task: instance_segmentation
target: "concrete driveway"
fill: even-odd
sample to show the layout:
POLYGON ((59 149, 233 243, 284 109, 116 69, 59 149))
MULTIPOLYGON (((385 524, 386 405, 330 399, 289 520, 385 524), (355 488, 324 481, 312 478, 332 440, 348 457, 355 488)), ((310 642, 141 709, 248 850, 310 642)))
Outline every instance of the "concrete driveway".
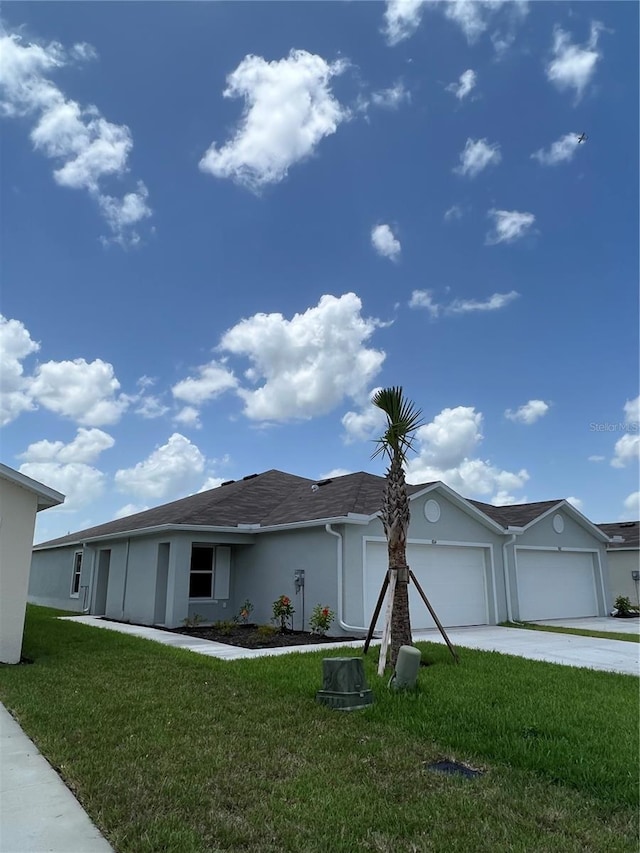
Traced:
POLYGON ((640 618, 631 618, 627 619, 610 617, 598 617, 578 618, 540 621, 536 620, 535 624, 560 627, 575 628, 590 631, 596 631, 614 633, 640 633, 640 618))
MULTIPOLYGON (((640 647, 638 643, 588 637, 583 636, 494 626, 479 626, 475 627, 447 629, 447 634, 453 645, 488 651, 494 651, 536 660, 578 667, 640 676, 640 647)), ((414 641, 445 642, 437 630, 423 632, 414 632, 414 641)))

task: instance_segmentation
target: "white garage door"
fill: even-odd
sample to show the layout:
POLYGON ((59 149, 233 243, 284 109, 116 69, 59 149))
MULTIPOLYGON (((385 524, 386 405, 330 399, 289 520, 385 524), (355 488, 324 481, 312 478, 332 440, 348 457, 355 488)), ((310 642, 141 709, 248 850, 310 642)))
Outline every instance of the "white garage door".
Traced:
POLYGON ((527 621, 562 618, 597 616, 597 605, 592 553, 527 550, 517 549, 517 578, 520 620, 527 621))
MULTIPOLYGON (((407 561, 444 627, 487 624, 488 620, 486 595, 484 551, 480 548, 470 547, 440 546, 409 544, 407 548, 407 561)), ((388 564, 387 547, 386 542, 367 542, 366 549, 365 584, 365 618, 368 623, 372 616, 388 564)), ((411 582, 409 600, 412 629, 419 630, 437 627, 414 586, 411 582)), ((382 629, 384 618, 384 606, 376 626, 378 630, 382 629)))

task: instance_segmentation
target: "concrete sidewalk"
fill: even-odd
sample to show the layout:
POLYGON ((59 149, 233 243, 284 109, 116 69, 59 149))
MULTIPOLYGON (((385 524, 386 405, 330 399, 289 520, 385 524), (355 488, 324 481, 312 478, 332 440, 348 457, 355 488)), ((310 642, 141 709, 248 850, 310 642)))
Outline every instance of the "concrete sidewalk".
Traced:
MULTIPOLYGON (((636 643, 549 632, 491 626, 446 629, 453 646, 498 652, 558 664, 635 675, 640 675, 640 646, 636 643)), ((224 660, 244 659, 298 652, 311 652, 339 647, 362 648, 365 639, 341 643, 325 643, 264 649, 247 649, 143 626, 108 621, 94 616, 61 617, 61 619, 144 638, 224 660)), ((413 631, 414 641, 445 643, 438 630, 413 631)), ((380 644, 379 638, 372 644, 380 644)))
POLYGON ((0 853, 114 853, 112 849, 62 780, 40 753, 6 709, 0 703, 0 853))

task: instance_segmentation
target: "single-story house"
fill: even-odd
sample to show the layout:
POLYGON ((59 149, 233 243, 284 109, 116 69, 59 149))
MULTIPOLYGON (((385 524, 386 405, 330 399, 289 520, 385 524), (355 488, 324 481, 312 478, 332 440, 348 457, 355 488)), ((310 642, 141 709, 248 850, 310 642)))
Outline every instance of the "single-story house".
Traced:
POLYGON ((597 525, 611 540, 607 546, 611 594, 613 602, 619 596, 624 596, 629 598, 632 604, 640 605, 639 596, 639 581, 633 578, 634 572, 637 578, 640 571, 640 522, 636 521, 608 523, 597 525))
MULTIPOLYGON (((274 600, 285 593, 295 606, 294 628, 308 628, 308 618, 315 604, 327 605, 337 614, 331 633, 351 634, 367 630, 387 567, 386 543, 379 514, 385 478, 362 472, 316 481, 271 469, 168 504, 37 545, 33 554, 30 601, 144 624, 176 627, 197 613, 206 621, 231 620, 248 598, 254 606, 253 621, 269 622, 274 600)), ((407 560, 444 626, 495 624, 503 621, 605 615, 610 606, 606 545, 609 537, 564 499, 501 508, 464 498, 441 481, 408 486, 411 512, 407 560)), ((435 626, 413 585, 409 588, 413 629, 435 626)))
POLYGON ((64 503, 64 495, 37 481, 32 479, 5 465, 0 463, 0 662, 14 664, 20 662, 25 616, 36 512, 64 503))

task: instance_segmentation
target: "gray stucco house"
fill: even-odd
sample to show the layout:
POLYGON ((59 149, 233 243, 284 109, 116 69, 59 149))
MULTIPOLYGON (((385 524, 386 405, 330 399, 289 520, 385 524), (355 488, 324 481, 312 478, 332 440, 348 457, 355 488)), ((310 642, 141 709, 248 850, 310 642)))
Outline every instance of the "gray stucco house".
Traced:
POLYGON ((624 596, 629 598, 632 604, 640 605, 639 591, 640 587, 640 582, 633 579, 633 573, 637 576, 640 571, 640 522, 636 521, 621 522, 600 524, 597 526, 610 537, 610 542, 607 547, 611 595, 613 602, 619 596, 624 596))
MULTIPOLYGON (((33 553, 29 597, 32 602, 145 624, 175 627, 197 612, 207 621, 230 620, 248 598, 255 608, 252 618, 261 624, 270 620, 272 602, 283 593, 291 596, 295 609, 294 628, 308 627, 307 619, 316 604, 329 605, 337 614, 332 633, 353 634, 367 629, 387 566, 386 545, 379 515, 385 478, 361 472, 319 482, 271 469, 165 505, 37 545, 33 553), (294 577, 303 571, 305 586, 297 588, 294 577)), ((500 507, 466 499, 441 482, 407 486, 412 507, 407 559, 444 626, 494 624, 503 621, 605 615, 610 607, 606 534, 564 500, 500 507)), ((412 627, 419 630, 435 626, 414 588, 410 586, 412 627)))

